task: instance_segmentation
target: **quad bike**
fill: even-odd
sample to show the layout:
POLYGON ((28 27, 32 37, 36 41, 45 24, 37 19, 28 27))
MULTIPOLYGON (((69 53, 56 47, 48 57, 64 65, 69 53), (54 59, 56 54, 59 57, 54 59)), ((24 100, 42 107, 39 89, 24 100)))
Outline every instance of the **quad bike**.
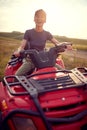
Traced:
POLYGON ((11 62, 10 60, 8 64, 6 67, 5 72, 5 76, 2 82, 0 82, 0 130, 54 130, 86 130, 87 128, 87 68, 75 68, 71 70, 66 70, 62 61, 58 61, 57 57, 60 53, 64 51, 66 44, 60 44, 59 46, 55 47, 52 48, 47 51, 43 50, 45 51, 38 52, 34 49, 21 52, 21 56, 23 57, 30 56, 36 67, 31 74, 24 76, 16 76, 14 75, 19 66, 21 66, 22 62, 22 60, 17 58, 12 57, 11 62), (55 62, 58 63, 59 67, 61 66, 61 69, 57 69, 55 66, 55 62))

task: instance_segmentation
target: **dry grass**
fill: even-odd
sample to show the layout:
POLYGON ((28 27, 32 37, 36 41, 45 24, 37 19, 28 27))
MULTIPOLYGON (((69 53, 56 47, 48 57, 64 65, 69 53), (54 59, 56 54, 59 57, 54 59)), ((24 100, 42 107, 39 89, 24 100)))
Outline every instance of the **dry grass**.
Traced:
POLYGON ((8 61, 13 53, 18 47, 20 43, 20 41, 18 40, 13 40, 8 38, 2 39, 4 38, 0 38, 0 77, 3 77, 4 75, 4 69, 8 61))
MULTIPOLYGON (((20 40, 12 39, 10 38, 0 37, 0 77, 1 79, 4 75, 4 70, 6 66, 6 65, 8 62, 8 61, 15 50, 17 49, 21 42, 20 40)), ((78 67, 79 67, 82 66, 80 67, 86 66, 87 68, 87 60, 85 60, 80 58, 65 56, 63 56, 63 58, 65 65, 67 69, 71 69, 77 66, 78 67)), ((49 47, 53 46, 53 44, 49 44, 51 43, 47 44, 47 47, 49 47)), ((85 48, 87 48, 87 44, 83 45, 82 46, 85 48)), ((81 46, 81 45, 79 45, 77 45, 77 48, 79 46, 80 46, 81 49, 81 46)), ((74 46, 75 48, 76 46, 74 46)))
POLYGON ((72 69, 76 67, 87 67, 87 59, 79 58, 78 58, 75 56, 76 57, 72 56, 73 57, 64 55, 62 56, 65 66, 66 69, 72 69))

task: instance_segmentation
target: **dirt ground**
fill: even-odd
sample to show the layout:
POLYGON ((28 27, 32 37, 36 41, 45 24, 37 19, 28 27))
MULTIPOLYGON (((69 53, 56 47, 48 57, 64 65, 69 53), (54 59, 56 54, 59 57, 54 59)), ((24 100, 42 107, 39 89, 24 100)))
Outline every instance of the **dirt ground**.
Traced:
POLYGON ((82 58, 87 60, 87 51, 83 51, 75 50, 71 50, 73 51, 69 51, 63 52, 67 55, 74 56, 75 57, 82 58))

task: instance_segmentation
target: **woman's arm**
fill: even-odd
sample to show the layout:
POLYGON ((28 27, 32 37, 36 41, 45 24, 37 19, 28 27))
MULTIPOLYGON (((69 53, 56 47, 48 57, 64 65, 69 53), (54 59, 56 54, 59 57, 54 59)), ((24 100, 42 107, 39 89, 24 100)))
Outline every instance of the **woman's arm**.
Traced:
MULTIPOLYGON (((51 40, 52 44, 53 42, 56 47, 57 45, 61 43, 57 40, 58 39, 52 38, 51 40)), ((68 50, 72 50, 72 44, 66 44, 66 49, 68 50)), ((69 43, 67 42, 61 42, 64 43, 69 43)))
POLYGON ((20 51, 21 53, 22 49, 23 51, 27 43, 27 40, 23 39, 20 46, 17 50, 17 51, 14 52, 14 55, 18 57, 19 55, 20 57, 20 51))
POLYGON ((56 47, 60 42, 58 40, 53 37, 51 40, 51 41, 56 47))

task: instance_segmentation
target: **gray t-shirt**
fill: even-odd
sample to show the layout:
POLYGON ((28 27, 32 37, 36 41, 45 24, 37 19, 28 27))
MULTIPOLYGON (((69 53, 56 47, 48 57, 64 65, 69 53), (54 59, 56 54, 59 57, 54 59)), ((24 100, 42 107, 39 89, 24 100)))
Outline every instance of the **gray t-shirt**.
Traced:
POLYGON ((46 42, 47 40, 51 40, 53 37, 51 33, 47 31, 43 30, 42 32, 36 32, 35 29, 29 29, 31 30, 26 30, 25 34, 24 35, 24 40, 25 38, 28 42, 27 49, 35 49, 39 51, 43 50, 45 47, 46 42))

